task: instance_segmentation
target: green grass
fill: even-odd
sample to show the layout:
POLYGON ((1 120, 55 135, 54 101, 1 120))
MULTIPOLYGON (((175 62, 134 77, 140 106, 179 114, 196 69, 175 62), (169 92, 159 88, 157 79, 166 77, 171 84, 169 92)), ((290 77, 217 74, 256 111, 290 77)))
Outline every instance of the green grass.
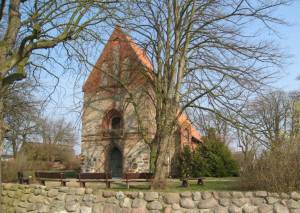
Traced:
MULTIPOLYGON (((237 190, 241 190, 239 187, 238 178, 229 177, 227 178, 205 178, 205 184, 203 185, 197 185, 196 181, 189 181, 190 185, 188 188, 181 187, 181 182, 178 180, 168 180, 167 188, 163 190, 155 190, 158 191, 171 192, 192 191, 220 191, 237 190)), ((107 190, 122 191, 148 191, 150 187, 151 186, 147 183, 131 183, 130 185, 130 189, 127 189, 126 184, 122 183, 114 183, 110 186, 113 188, 107 190)), ((105 189, 104 185, 103 185, 91 183, 86 185, 89 186, 87 187, 105 189)))

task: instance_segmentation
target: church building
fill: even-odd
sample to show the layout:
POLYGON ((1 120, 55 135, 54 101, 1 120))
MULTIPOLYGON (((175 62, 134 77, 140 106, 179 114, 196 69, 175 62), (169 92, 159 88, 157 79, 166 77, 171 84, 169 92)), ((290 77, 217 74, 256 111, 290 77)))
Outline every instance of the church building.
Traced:
MULTIPOLYGON (((116 27, 104 48, 102 53, 93 68, 83 87, 84 96, 84 100, 82 120, 82 140, 81 147, 83 160, 82 161, 82 172, 112 172, 112 177, 120 177, 126 172, 149 172, 150 164, 150 153, 149 142, 154 138, 156 126, 155 121, 155 111, 150 84, 145 77, 145 75, 154 75, 152 65, 144 51, 135 44, 131 38, 118 27, 116 27)), ((169 172, 171 173, 176 144, 181 146, 186 145, 195 146, 202 141, 200 135, 192 125, 184 113, 178 118, 178 137, 174 137, 174 147, 170 147, 169 154, 169 172)))

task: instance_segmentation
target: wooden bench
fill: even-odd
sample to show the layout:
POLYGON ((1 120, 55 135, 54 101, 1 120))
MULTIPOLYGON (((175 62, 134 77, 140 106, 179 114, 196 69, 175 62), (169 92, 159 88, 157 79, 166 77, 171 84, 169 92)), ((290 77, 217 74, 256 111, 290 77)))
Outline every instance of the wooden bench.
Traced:
POLYGON ((204 178, 202 177, 194 177, 196 178, 190 177, 186 177, 188 178, 181 178, 180 180, 182 181, 182 185, 180 186, 184 187, 188 187, 189 186, 189 182, 187 181, 192 180, 197 180, 197 185, 204 185, 204 178))
POLYGON ((36 172, 35 175, 36 179, 43 185, 45 185, 45 181, 57 181, 61 183, 61 186, 66 186, 66 182, 68 182, 71 180, 66 180, 63 172, 36 172))
POLYGON ((152 182, 153 177, 153 173, 125 173, 125 175, 123 177, 123 181, 126 182, 127 187, 129 190, 130 186, 129 183, 132 182, 152 182))
POLYGON ((112 179, 111 173, 79 173, 78 176, 78 182, 79 182, 81 187, 85 187, 86 182, 103 182, 105 183, 107 188, 110 188, 111 184, 111 182, 115 182, 112 179))
POLYGON ((19 172, 17 173, 18 177, 18 180, 19 184, 27 184, 28 186, 29 182, 29 177, 24 177, 24 176, 23 172, 19 172))

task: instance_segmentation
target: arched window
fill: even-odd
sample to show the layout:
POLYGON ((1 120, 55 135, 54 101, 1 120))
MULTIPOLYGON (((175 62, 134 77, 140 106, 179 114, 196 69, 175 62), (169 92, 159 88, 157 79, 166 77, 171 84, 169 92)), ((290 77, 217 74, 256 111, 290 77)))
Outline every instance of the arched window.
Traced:
POLYGON ((102 121, 102 128, 108 130, 115 130, 122 129, 123 127, 123 122, 124 122, 122 117, 122 113, 115 109, 108 110, 104 117, 102 121))
POLYGON ((112 118, 111 121, 111 129, 121 129, 121 118, 122 117, 116 116, 112 118))

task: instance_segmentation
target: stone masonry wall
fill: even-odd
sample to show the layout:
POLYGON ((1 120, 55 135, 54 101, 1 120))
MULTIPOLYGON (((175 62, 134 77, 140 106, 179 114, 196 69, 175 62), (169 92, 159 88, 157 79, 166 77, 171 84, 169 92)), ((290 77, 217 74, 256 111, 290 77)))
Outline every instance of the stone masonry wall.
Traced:
POLYGON ((135 213, 152 212, 177 213, 181 212, 196 213, 252 213, 256 212, 263 213, 269 213, 273 212, 278 213, 300 213, 300 193, 295 192, 289 193, 269 193, 264 191, 248 192, 241 192, 237 191, 229 192, 189 192, 175 193, 153 192, 119 192, 87 188, 53 187, 51 188, 38 185, 30 185, 4 184, 2 194, 3 196, 1 201, 3 212, 20 213, 26 212, 37 213, 44 213, 48 212, 55 213, 65 213, 69 212, 84 213, 119 213, 135 213))

